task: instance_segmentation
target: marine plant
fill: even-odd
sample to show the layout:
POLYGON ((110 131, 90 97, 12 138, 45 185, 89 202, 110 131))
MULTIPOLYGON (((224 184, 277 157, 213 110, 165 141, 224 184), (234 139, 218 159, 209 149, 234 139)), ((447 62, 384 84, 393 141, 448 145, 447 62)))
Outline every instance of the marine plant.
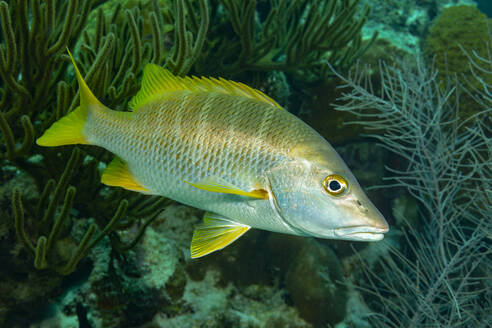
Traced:
POLYGON ((95 1, 67 1, 53 0, 45 2, 16 0, 9 3, 0 1, 0 10, 2 37, 0 41, 0 127, 2 134, 3 153, 2 157, 14 162, 16 166, 32 174, 40 187, 47 178, 45 172, 53 173, 47 166, 59 173, 64 169, 59 165, 44 165, 50 155, 38 147, 31 151, 35 137, 56 120, 75 108, 78 100, 74 86, 66 83, 68 63, 66 48, 75 49, 80 61, 81 70, 92 89, 103 96, 108 105, 124 105, 138 89, 139 83, 138 76, 147 62, 164 63, 174 72, 184 74, 190 69, 191 63, 200 51, 208 26, 208 8, 205 0, 200 0, 202 20, 194 43, 192 34, 186 28, 187 19, 198 20, 193 11, 188 10, 188 17, 184 17, 183 1, 176 1, 175 13, 183 20, 175 21, 176 40, 168 52, 164 51, 163 35, 159 28, 164 18, 157 1, 153 1, 149 16, 153 23, 152 38, 142 35, 143 21, 138 7, 121 12, 121 4, 116 7, 108 19, 95 1), (94 9, 97 13, 94 30, 87 30, 87 18, 94 9), (43 160, 36 165, 27 162, 27 155, 42 154, 43 160), (33 12, 32 23, 29 17, 29 12, 33 12), (16 140, 23 134, 22 142, 16 140))
POLYGON ((328 61, 339 70, 346 70, 362 55, 377 37, 376 32, 368 42, 363 43, 361 31, 370 11, 369 6, 359 10, 359 0, 325 0, 321 1, 303 0, 299 1, 273 0, 266 2, 231 0, 221 0, 220 4, 225 10, 216 9, 211 14, 212 24, 209 40, 204 47, 204 56, 199 57, 196 66, 196 71, 208 74, 215 72, 228 77, 235 76, 241 72, 284 71, 292 74, 298 79, 305 81, 319 81, 330 75, 330 71, 324 63, 328 61))
POLYGON ((397 66, 381 65, 381 86, 378 93, 372 87, 365 70, 359 70, 349 78, 343 78, 345 91, 336 109, 353 113, 359 118, 353 123, 363 125, 381 145, 401 158, 403 164, 399 167, 387 167, 391 174, 389 187, 403 188, 419 202, 418 226, 408 221, 398 228, 403 232, 399 246, 390 246, 390 251, 374 266, 361 259, 366 279, 359 287, 374 313, 369 319, 375 327, 420 327, 424 326, 447 327, 485 327, 490 319, 489 311, 492 300, 490 292, 491 252, 490 248, 492 201, 491 187, 492 183, 492 129, 492 101, 489 82, 481 78, 482 74, 492 75, 492 53, 491 47, 484 58, 474 53, 464 53, 475 73, 480 89, 461 84, 450 75, 445 86, 435 70, 426 68, 420 60, 412 68, 404 62, 397 66), (479 110, 467 119, 460 119, 459 106, 459 93, 468 93, 473 97, 479 110))
POLYGON ((116 211, 112 217, 97 234, 98 224, 91 223, 78 245, 74 248, 74 242, 71 237, 64 236, 63 231, 70 227, 69 218, 77 189, 73 186, 69 186, 70 181, 77 169, 81 164, 81 153, 78 148, 74 148, 62 174, 58 182, 53 179, 48 180, 40 196, 35 209, 30 215, 35 216, 29 230, 37 232, 38 236, 35 244, 31 243, 32 237, 26 232, 25 211, 22 201, 22 195, 20 187, 14 187, 12 201, 16 235, 18 240, 23 247, 34 260, 34 267, 39 270, 46 269, 51 269, 63 275, 72 273, 81 259, 85 257, 90 249, 104 237, 108 235, 115 250, 122 252, 133 247, 141 237, 146 227, 156 216, 156 211, 169 204, 169 200, 161 198, 156 201, 143 203, 145 208, 134 206, 128 211, 128 200, 124 199, 120 201, 116 211), (125 243, 121 241, 116 231, 125 229, 132 225, 139 217, 147 217, 146 221, 139 229, 133 240, 125 243), (65 249, 75 248, 70 252, 65 249), (60 205, 61 209, 56 211, 60 205))

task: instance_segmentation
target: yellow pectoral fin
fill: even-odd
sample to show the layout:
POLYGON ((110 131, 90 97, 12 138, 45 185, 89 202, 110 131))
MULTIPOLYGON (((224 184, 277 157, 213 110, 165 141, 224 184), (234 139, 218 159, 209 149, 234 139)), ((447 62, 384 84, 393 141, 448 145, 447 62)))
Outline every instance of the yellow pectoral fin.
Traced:
POLYGON ((224 218, 216 214, 206 213, 202 224, 198 225, 194 233, 190 249, 191 253, 191 258, 198 258, 219 250, 227 246, 236 240, 252 227, 245 225, 224 218))
POLYGON ((133 177, 130 172, 126 163, 116 156, 108 165, 104 171, 102 175, 101 182, 107 185, 112 186, 116 186, 124 188, 129 190, 141 192, 146 193, 150 193, 150 191, 144 187, 139 184, 133 177))
POLYGON ((192 183, 182 180, 186 183, 196 188, 212 192, 222 193, 233 194, 255 198, 264 199, 268 199, 268 192, 263 189, 255 189, 251 191, 245 191, 237 187, 218 177, 209 177, 196 183, 192 183))

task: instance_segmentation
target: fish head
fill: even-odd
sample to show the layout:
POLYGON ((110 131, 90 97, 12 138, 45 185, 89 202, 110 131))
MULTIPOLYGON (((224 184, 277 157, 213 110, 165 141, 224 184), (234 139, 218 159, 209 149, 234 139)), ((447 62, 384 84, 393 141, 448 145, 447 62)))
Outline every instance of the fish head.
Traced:
POLYGON ((334 154, 323 160, 312 160, 304 158, 300 158, 285 162, 272 169, 268 174, 269 188, 271 206, 276 210, 283 220, 296 234, 321 238, 350 240, 357 241, 377 241, 383 239, 384 234, 389 230, 388 225, 384 217, 368 198, 353 175, 332 147, 334 154))

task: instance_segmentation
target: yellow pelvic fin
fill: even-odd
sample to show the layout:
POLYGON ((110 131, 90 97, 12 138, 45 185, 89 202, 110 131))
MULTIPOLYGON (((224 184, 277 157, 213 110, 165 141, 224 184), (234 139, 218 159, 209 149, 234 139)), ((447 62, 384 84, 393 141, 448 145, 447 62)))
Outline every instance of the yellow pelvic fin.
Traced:
POLYGON ((216 92, 240 96, 253 99, 267 103, 275 107, 282 108, 275 101, 260 91, 250 87, 244 84, 219 78, 220 79, 201 77, 179 77, 174 75, 166 69, 160 66, 152 64, 147 64, 144 69, 142 84, 140 91, 133 97, 129 104, 130 108, 135 110, 149 102, 160 97, 166 92, 179 91, 204 92, 216 92))
POLYGON ((251 191, 245 191, 228 182, 221 178, 213 176, 214 177, 208 177, 196 183, 192 183, 182 180, 186 183, 196 188, 212 192, 232 194, 261 199, 268 199, 268 192, 263 189, 255 189, 251 191))
POLYGON ((79 87, 80 95, 80 106, 70 113, 56 122, 49 128, 44 133, 41 137, 36 140, 36 143, 41 146, 56 146, 72 144, 88 144, 83 132, 89 110, 94 108, 103 107, 103 106, 92 93, 84 81, 76 64, 68 48, 67 51, 72 61, 79 87))
POLYGON ((230 220, 215 214, 207 212, 203 219, 203 223, 197 226, 194 232, 190 248, 191 254, 191 258, 198 258, 219 250, 227 246, 236 240, 252 227, 245 225, 230 220))
POLYGON ((116 186, 124 188, 129 190, 141 192, 146 193, 150 193, 150 191, 138 183, 133 177, 128 169, 127 164, 118 157, 115 157, 108 165, 104 171, 102 175, 101 182, 107 185, 112 186, 116 186))

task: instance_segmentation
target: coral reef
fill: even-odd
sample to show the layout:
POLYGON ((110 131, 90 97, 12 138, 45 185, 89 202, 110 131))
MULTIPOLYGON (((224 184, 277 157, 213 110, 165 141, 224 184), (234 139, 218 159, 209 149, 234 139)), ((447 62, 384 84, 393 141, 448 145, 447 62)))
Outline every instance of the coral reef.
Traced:
MULTIPOLYGON (((32 175, 41 189, 49 178, 60 175, 64 168, 63 161, 55 160, 51 150, 33 146, 34 138, 55 121, 75 108, 78 98, 73 84, 69 85, 64 81, 68 76, 68 58, 65 53, 67 47, 75 50, 74 54, 81 59, 79 64, 87 82, 96 95, 101 97, 108 106, 124 106, 139 87, 139 75, 147 62, 164 63, 175 73, 186 74, 203 45, 208 26, 208 8, 204 0, 200 1, 201 25, 194 35, 186 29, 186 22, 191 19, 195 22, 199 20, 190 9, 184 18, 183 1, 177 1, 176 15, 180 15, 181 19, 173 21, 176 38, 168 52, 164 51, 163 32, 157 26, 163 26, 164 16, 157 1, 153 1, 147 12, 154 26, 150 37, 143 35, 143 22, 141 10, 138 6, 123 11, 121 3, 116 6, 108 18, 103 11, 90 1, 50 1, 45 5, 38 1, 29 2, 20 0, 8 3, 0 1, 1 28, 2 32, 0 51, 0 113, 0 127, 2 134, 3 158, 13 161, 14 165, 32 175), (88 23, 89 12, 97 12, 97 16, 88 23), (29 156, 41 155, 37 161, 29 161, 29 156), (92 29, 87 28, 89 23, 94 24, 92 29), (23 139, 18 143, 17 138, 23 135, 23 139), (31 23, 29 12, 33 13, 31 23)), ((98 153, 90 150, 92 155, 99 157, 98 153)), ((69 153, 63 152, 68 159, 69 153)))
MULTIPOLYGON (((130 205, 141 198, 115 190, 108 195, 98 183, 99 170, 97 160, 107 161, 107 155, 99 150, 85 149, 82 155, 75 151, 71 156, 66 147, 56 151, 33 146, 35 136, 57 119, 74 109, 77 104, 77 94, 72 86, 62 80, 69 75, 65 48, 73 48, 86 82, 108 106, 123 108, 138 88, 138 77, 144 64, 148 62, 162 64, 179 76, 186 74, 198 60, 208 62, 210 57, 226 58, 230 56, 222 46, 216 56, 208 45, 230 44, 227 40, 209 41, 203 52, 210 20, 208 3, 204 0, 195 1, 176 1, 161 8, 159 1, 137 2, 119 2, 112 8, 102 2, 80 1, 50 1, 45 4, 39 1, 28 2, 20 0, 8 3, 0 1, 2 36, 0 48, 1 101, 0 106, 0 126, 5 153, 2 157, 32 176, 41 192, 33 216, 37 224, 27 224, 37 237, 27 234, 21 188, 13 190, 13 201, 16 235, 23 248, 34 258, 34 267, 38 269, 51 268, 63 274, 69 274, 92 247, 106 235, 110 236, 113 247, 121 251, 135 245, 135 241, 123 248, 115 231, 130 227, 134 220, 121 223, 128 202, 124 197, 130 197, 130 205), (102 228, 101 233, 95 236, 97 224, 90 225, 79 246, 72 251, 57 255, 55 248, 66 250, 71 248, 70 242, 63 247, 57 247, 69 229, 69 212, 83 202, 91 214, 97 207, 102 219, 95 219, 102 228), (79 166, 89 174, 87 178, 73 179, 74 186, 68 186, 68 181, 79 166), (164 49, 163 32, 174 32, 174 41, 169 49, 164 49), (95 202, 87 201, 94 193, 103 195, 95 202), (106 221, 112 210, 119 206, 112 220, 106 221), (150 27, 144 24, 143 17, 151 21, 150 27), (57 184, 52 178, 62 176, 57 184), (15 139, 24 134, 21 143, 15 139), (75 198, 76 189, 80 198, 75 198)), ((333 0, 320 4, 327 10, 323 17, 319 15, 310 1, 289 5, 285 2, 270 4, 270 10, 259 31, 255 19, 257 13, 256 2, 251 2, 241 10, 239 1, 224 1, 220 4, 229 14, 212 16, 216 20, 228 19, 239 39, 235 44, 240 46, 241 54, 236 62, 219 66, 222 71, 253 70, 289 70, 296 65, 298 72, 327 67, 319 62, 326 55, 338 67, 347 68, 371 43, 361 46, 360 32, 367 9, 360 19, 354 19, 358 1, 344 2, 333 0), (285 24, 296 24, 306 17, 303 29, 294 30, 285 24), (279 40, 272 33, 274 25, 283 31, 279 40), (284 53, 286 60, 277 61, 284 53), (330 28, 320 33, 325 26, 330 28)), ((142 225, 141 234, 151 220, 142 225)), ((154 210, 159 207, 155 204, 149 207, 154 210)))
POLYGON ((490 176, 490 121, 491 93, 491 49, 485 29, 475 23, 477 43, 443 17, 459 9, 470 23, 487 21, 472 8, 443 9, 454 1, 278 0, 154 0, 142 1, 58 0, 0 1, 0 256, 0 327, 350 327, 442 325, 485 326, 488 320, 486 310, 490 305, 490 222, 482 219, 491 213, 490 176), (368 193, 390 222, 391 230, 382 244, 322 241, 253 230, 232 246, 199 260, 189 260, 189 241, 203 212, 165 200, 100 185, 100 173, 110 158, 107 152, 93 147, 47 149, 34 146, 34 139, 56 120, 78 106, 78 95, 65 48, 73 52, 87 83, 106 106, 124 111, 138 87, 146 63, 160 64, 180 75, 207 75, 233 78, 261 89, 307 121, 336 146, 363 186, 376 186, 391 174, 397 189, 389 194, 373 188, 368 193), (345 74, 358 59, 370 64, 405 56, 406 51, 418 49, 430 22, 443 11, 430 31, 426 46, 437 54, 436 65, 443 65, 451 53, 459 59, 461 84, 409 61, 403 71, 384 64, 368 71, 359 66, 350 80, 340 77, 351 89, 340 89, 329 66, 345 74), (464 124, 458 120, 455 105, 465 94, 477 109, 464 124), (374 132, 384 148, 376 148, 361 132, 374 132), (328 110, 337 97, 342 97, 344 114, 328 110), (361 125, 340 129, 359 116, 361 125), (383 86, 380 98, 373 94, 383 86), (378 30, 385 40, 375 39, 378 30))
POLYGON ((300 318, 295 308, 288 305, 285 299, 285 292, 276 285, 250 284, 242 286, 224 280, 224 272, 219 268, 209 268, 203 272, 203 276, 191 278, 188 274, 188 243, 183 237, 191 238, 192 232, 191 223, 199 222, 201 215, 200 211, 179 205, 170 205, 151 225, 140 243, 129 252, 125 258, 115 256, 108 241, 104 240, 93 248, 93 252, 88 256, 94 265, 88 277, 78 282, 74 278, 70 288, 58 300, 46 305, 52 314, 36 324, 40 327, 64 327, 71 322, 74 326, 81 325, 111 327, 219 327, 226 326, 269 327, 275 326, 286 327, 309 327, 310 325, 300 318), (183 220, 190 221, 188 225, 183 225, 183 220))

